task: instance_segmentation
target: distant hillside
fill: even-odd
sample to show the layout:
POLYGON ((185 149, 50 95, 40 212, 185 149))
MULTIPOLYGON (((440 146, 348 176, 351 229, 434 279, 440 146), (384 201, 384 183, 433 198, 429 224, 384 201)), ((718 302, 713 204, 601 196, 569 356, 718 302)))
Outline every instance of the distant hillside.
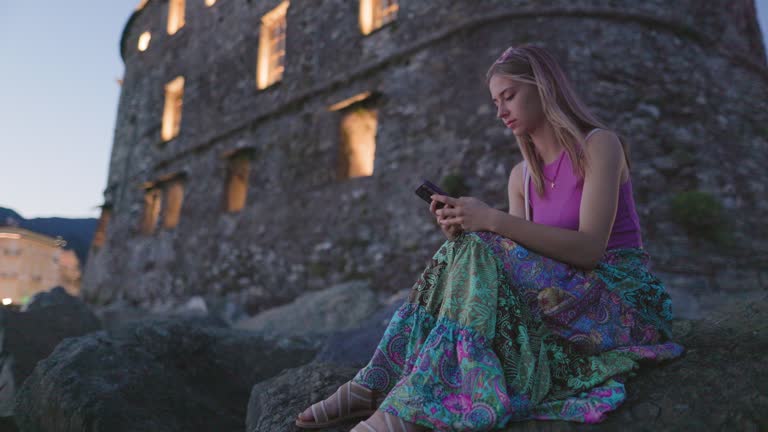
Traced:
POLYGON ((25 229, 53 237, 60 236, 67 242, 65 249, 74 250, 81 264, 81 268, 84 268, 87 259, 87 255, 98 221, 96 218, 88 218, 74 219, 54 217, 50 218, 35 218, 27 220, 11 209, 0 207, 0 226, 7 225, 15 225, 25 229))
POLYGON ((7 225, 6 221, 7 217, 18 221, 24 220, 23 219, 19 214, 12 210, 6 208, 0 207, 0 226, 7 225))

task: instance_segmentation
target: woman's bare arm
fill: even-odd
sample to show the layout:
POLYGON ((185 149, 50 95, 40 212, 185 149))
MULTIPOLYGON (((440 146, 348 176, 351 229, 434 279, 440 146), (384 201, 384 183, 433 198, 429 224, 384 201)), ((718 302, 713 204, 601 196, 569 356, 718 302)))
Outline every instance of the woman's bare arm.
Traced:
MULTIPOLYGON (((490 220, 490 230, 509 238, 538 253, 586 269, 593 269, 603 256, 613 225, 617 208, 621 169, 624 156, 620 141, 616 135, 608 131, 601 131, 593 134, 585 148, 586 156, 589 162, 589 167, 585 176, 580 209, 580 222, 578 231, 529 222, 524 217, 493 210, 490 220)), ((521 174, 510 177, 511 187, 517 189, 516 181, 522 183, 521 174)))
POLYGON ((509 214, 515 216, 522 218, 525 218, 524 190, 522 186, 522 161, 512 168, 508 182, 508 190, 509 214))

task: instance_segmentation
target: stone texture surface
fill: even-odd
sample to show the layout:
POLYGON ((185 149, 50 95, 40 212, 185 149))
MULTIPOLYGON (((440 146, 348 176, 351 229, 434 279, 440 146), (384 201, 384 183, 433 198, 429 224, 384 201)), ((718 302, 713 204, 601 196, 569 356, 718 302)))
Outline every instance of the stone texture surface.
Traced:
POLYGON ((113 211, 104 246, 91 252, 83 281, 83 294, 90 303, 103 304, 124 300, 150 309, 154 303, 191 297, 222 298, 245 307, 250 315, 290 301, 303 293, 353 279, 369 278, 375 290, 390 293, 411 285, 443 239, 426 206, 412 193, 423 177, 438 182, 450 173, 464 177, 470 194, 501 210, 507 207, 506 183, 511 167, 521 159, 512 132, 499 123, 483 80, 486 69, 508 45, 529 42, 545 46, 555 54, 594 113, 623 136, 630 145, 634 191, 646 245, 657 269, 694 290, 714 290, 735 275, 765 282, 768 278, 768 201, 766 197, 768 149, 768 69, 753 0, 676 1, 559 0, 541 3, 528 0, 440 0, 401 2, 397 20, 366 37, 359 32, 357 2, 344 0, 292 0, 288 13, 284 79, 261 92, 255 88, 255 70, 260 18, 279 1, 221 1, 207 9, 202 2, 187 2, 186 25, 172 37, 165 32, 167 1, 151 0, 127 22, 121 47, 125 68, 105 196, 113 211), (365 91, 374 91, 378 119, 374 176, 337 180, 340 113, 327 110, 330 105, 365 91), (671 221, 670 203, 675 194, 689 190, 706 191, 722 201, 735 247, 724 247, 688 234, 685 228, 671 221), (147 236, 138 234, 143 204, 141 184, 179 171, 188 173, 179 226, 147 236), (237 148, 254 149, 246 207, 237 214, 222 211, 226 165, 223 156, 237 148), (186 76, 180 136, 164 145, 160 138, 164 84, 180 74, 186 76), (144 30, 153 33, 149 50, 138 53, 136 40, 144 30))
MULTIPOLYGON (((512 424, 504 431, 651 431, 720 430, 759 431, 768 429, 768 370, 764 367, 765 355, 768 350, 768 297, 754 301, 726 303, 700 320, 676 320, 673 327, 674 339, 686 347, 686 355, 662 366, 642 369, 627 382, 627 401, 599 425, 586 425, 568 422, 531 421, 512 424)), ((359 369, 333 363, 314 362, 297 368, 284 370, 280 374, 253 387, 248 408, 246 432, 299 431, 293 424, 296 415, 311 404, 329 396, 342 384, 352 378, 359 369)), ((337 427, 324 429, 330 432, 347 432, 356 423, 352 421, 337 427)))
POLYGON ((76 306, 65 304, 56 304, 24 312, 16 312, 9 310, 3 310, 0 318, 3 334, 2 347, 3 355, 13 356, 13 374, 18 387, 32 372, 38 362, 48 356, 61 341, 101 330, 100 321, 84 305, 76 306))
MULTIPOLYGON (((225 320, 214 316, 144 320, 114 325, 106 330, 63 340, 47 358, 39 362, 19 390, 15 410, 16 418, 0 418, 0 430, 14 430, 14 420, 21 432, 162 430, 171 432, 200 430, 235 431, 298 431, 291 424, 296 413, 332 393, 366 363, 381 336, 386 319, 408 291, 401 291, 382 302, 382 308, 359 328, 331 333, 318 353, 318 338, 291 337, 267 340, 255 333, 228 328, 225 320)), ((597 427, 559 422, 526 422, 512 425, 505 430, 555 431, 578 430, 642 431, 649 430, 763 430, 768 428, 768 373, 763 366, 768 346, 768 296, 756 297, 731 296, 708 300, 702 319, 676 319, 673 326, 674 339, 687 347, 684 357, 659 367, 642 369, 627 384, 628 401, 597 427)), ((48 312, 52 321, 63 315, 58 309, 67 305, 50 305, 21 314, 48 312)), ((325 430, 346 432, 353 424, 325 430)))
MULTIPOLYGON (((13 415, 17 391, 33 371, 38 362, 46 358, 61 341, 101 330, 101 322, 80 299, 71 296, 59 286, 47 292, 38 293, 23 313, 5 308, 0 309, 0 416, 9 417, 13 415)), ((0 431, 4 430, 0 421, 0 431)))
POLYGON ((77 297, 71 295, 61 286, 57 286, 47 291, 37 292, 28 303, 22 307, 22 311, 28 311, 40 309, 54 305, 69 305, 75 308, 81 308, 85 307, 84 303, 77 297))
POLYGON ((0 432, 16 432, 19 430, 18 429, 12 417, 0 417, 0 432))
POLYGON ((326 336, 332 332, 356 328, 379 309, 379 302, 367 282, 352 281, 322 290, 310 292, 300 296, 291 303, 273 308, 246 319, 237 322, 233 327, 250 331, 268 338, 278 338, 300 336, 309 338, 326 336))
POLYGON ((119 432, 124 431, 243 431, 249 392, 254 384, 270 377, 287 367, 294 367, 310 362, 316 350, 302 346, 279 346, 247 332, 227 328, 221 320, 209 318, 178 318, 166 320, 148 320, 63 341, 49 357, 40 362, 18 392, 14 419, 21 431, 119 432))
POLYGON ((140 321, 148 319, 158 319, 178 317, 210 317, 222 320, 230 325, 235 321, 245 317, 242 308, 232 302, 221 301, 210 305, 199 296, 193 296, 184 301, 175 301, 171 299, 161 302, 156 302, 151 309, 142 308, 125 301, 113 302, 107 305, 91 305, 92 309, 102 322, 105 329, 114 329, 127 323, 140 321))
MULTIPOLYGON (((297 427, 293 424, 298 414, 311 404, 327 397, 334 393, 343 383, 351 379, 358 369, 352 367, 345 367, 330 363, 314 362, 297 368, 287 369, 274 378, 253 386, 248 404, 245 430, 249 432, 272 431, 299 431, 303 429, 297 427)), ((324 428, 325 431, 340 431, 347 432, 354 426, 355 422, 348 422, 340 426, 324 428)))
POLYGON ((396 311, 406 299, 410 290, 402 290, 384 301, 378 310, 369 318, 359 323, 356 328, 348 329, 341 329, 328 335, 320 346, 318 354, 313 361, 318 362, 330 362, 338 365, 362 367, 368 363, 374 352, 386 328, 396 311))

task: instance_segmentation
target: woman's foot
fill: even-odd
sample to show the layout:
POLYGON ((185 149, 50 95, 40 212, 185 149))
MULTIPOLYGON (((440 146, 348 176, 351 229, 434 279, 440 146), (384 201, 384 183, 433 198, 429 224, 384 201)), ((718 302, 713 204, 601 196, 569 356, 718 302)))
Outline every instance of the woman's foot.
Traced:
POLYGON ((405 421, 400 418, 377 409, 376 412, 369 418, 357 424, 350 432, 423 432, 430 429, 417 424, 405 421))
POLYGON ((295 424, 300 427, 312 428, 339 423, 351 418, 368 417, 374 412, 384 398, 385 394, 367 388, 350 380, 338 388, 336 392, 325 400, 316 403, 300 413, 295 424))

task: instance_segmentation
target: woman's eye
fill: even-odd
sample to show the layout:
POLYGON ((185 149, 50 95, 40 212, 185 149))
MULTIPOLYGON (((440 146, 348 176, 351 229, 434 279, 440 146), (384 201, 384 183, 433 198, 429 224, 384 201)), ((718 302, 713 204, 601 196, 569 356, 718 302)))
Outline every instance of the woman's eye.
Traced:
POLYGON ((510 96, 506 98, 506 100, 510 100, 516 95, 514 94, 510 95, 510 96))

